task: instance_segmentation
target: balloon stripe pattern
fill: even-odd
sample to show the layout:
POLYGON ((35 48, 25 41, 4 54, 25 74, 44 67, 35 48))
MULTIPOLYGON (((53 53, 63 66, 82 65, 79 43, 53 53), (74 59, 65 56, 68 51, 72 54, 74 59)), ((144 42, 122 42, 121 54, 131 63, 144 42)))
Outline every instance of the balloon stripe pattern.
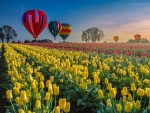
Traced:
POLYGON ((42 16, 42 22, 39 30, 38 32, 39 34, 41 30, 44 25, 44 16, 42 16))
POLYGON ((52 21, 48 24, 48 28, 51 33, 54 37, 55 40, 56 38, 56 37, 60 31, 61 29, 61 23, 57 21, 52 21))
POLYGON ((39 10, 30 10, 26 12, 22 15, 22 21, 26 29, 30 32, 33 37, 34 38, 38 38, 38 36, 45 28, 47 24, 47 17, 45 13, 43 11, 39 10))
POLYGON ((62 28, 60 32, 59 33, 59 34, 62 38, 64 40, 69 36, 72 31, 72 27, 68 24, 66 23, 62 23, 62 28))

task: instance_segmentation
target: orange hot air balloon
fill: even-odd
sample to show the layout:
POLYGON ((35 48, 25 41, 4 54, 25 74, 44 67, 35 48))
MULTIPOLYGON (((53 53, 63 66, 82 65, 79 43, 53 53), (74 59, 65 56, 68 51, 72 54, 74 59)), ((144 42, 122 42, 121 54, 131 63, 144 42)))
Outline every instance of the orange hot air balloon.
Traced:
POLYGON ((118 36, 114 36, 114 40, 116 43, 119 39, 119 37, 118 36))
POLYGON ((138 34, 137 33, 134 37, 136 41, 139 41, 141 39, 141 35, 138 34))

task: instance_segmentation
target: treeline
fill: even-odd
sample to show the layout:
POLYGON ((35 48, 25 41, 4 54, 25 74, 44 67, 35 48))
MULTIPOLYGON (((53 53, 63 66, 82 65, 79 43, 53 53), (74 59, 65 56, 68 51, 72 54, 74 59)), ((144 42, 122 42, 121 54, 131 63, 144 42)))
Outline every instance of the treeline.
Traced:
MULTIPOLYGON (((48 39, 36 40, 31 40, 31 42, 28 38, 28 40, 25 40, 22 42, 20 40, 16 41, 12 41, 12 43, 53 43, 52 41, 48 39)), ((64 41, 60 42, 59 40, 59 43, 71 43, 73 42, 68 42, 64 41)), ((74 43, 76 43, 75 41, 74 43)))
POLYGON ((134 39, 130 39, 126 42, 129 43, 149 43, 149 39, 148 41, 146 38, 142 38, 138 41, 134 39))
POLYGON ((52 40, 46 39, 39 40, 33 39, 35 40, 31 40, 27 39, 29 40, 25 40, 22 42, 20 40, 16 41, 12 41, 12 43, 36 43, 36 42, 39 43, 37 42, 42 43, 49 43, 47 42, 52 43, 53 43, 52 40))

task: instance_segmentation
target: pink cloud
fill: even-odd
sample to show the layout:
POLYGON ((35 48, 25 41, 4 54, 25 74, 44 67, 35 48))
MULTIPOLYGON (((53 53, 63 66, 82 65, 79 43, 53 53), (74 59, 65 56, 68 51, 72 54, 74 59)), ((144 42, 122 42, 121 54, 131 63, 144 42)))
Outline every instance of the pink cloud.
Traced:
POLYGON ((150 16, 143 19, 139 20, 138 20, 134 22, 128 23, 121 26, 122 31, 130 35, 140 34, 143 38, 147 38, 150 39, 150 16))

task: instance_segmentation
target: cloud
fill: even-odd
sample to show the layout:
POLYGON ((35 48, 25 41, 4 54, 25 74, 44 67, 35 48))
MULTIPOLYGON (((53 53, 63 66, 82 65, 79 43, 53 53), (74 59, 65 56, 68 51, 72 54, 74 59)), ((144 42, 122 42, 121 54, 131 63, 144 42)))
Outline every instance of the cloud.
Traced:
POLYGON ((121 26, 121 28, 125 33, 134 35, 137 34, 141 34, 142 37, 149 38, 150 40, 150 16, 148 16, 144 19, 138 20, 137 21, 128 23, 121 26))

